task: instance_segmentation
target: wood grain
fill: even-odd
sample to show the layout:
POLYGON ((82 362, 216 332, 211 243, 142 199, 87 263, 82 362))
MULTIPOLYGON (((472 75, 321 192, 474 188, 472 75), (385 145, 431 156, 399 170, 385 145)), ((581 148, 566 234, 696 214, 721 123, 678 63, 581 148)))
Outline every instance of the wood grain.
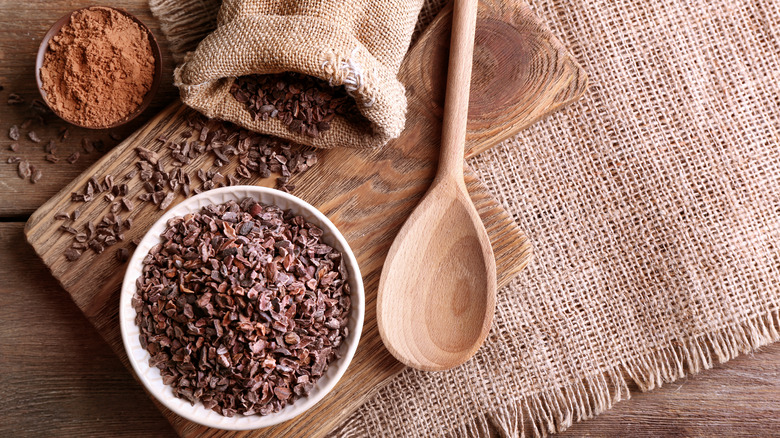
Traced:
POLYGON ((773 344, 754 354, 739 357, 695 376, 672 383, 648 393, 633 393, 631 399, 617 404, 615 408, 593 419, 576 424, 559 437, 576 437, 587 436, 608 438, 617 436, 650 437, 780 437, 780 344, 773 344))
POLYGON ((108 150, 119 142, 108 136, 111 132, 123 139, 177 98, 178 94, 171 80, 173 64, 166 42, 159 30, 159 24, 149 10, 147 2, 135 0, 119 0, 111 2, 110 6, 122 8, 135 15, 149 27, 155 35, 160 45, 163 58, 163 81, 153 102, 142 115, 127 126, 113 130, 90 130, 69 125, 52 115, 46 118, 47 126, 35 125, 31 127, 44 142, 35 144, 26 137, 28 130, 22 130, 22 139, 15 142, 9 139, 8 130, 13 125, 19 125, 33 113, 29 106, 33 99, 39 99, 34 74, 35 58, 41 39, 55 21, 72 10, 92 5, 94 1, 83 0, 63 1, 31 0, 22 2, 0 1, 0 15, 3 19, 3 31, 0 37, 0 83, 4 88, 0 93, 0 215, 20 217, 28 215, 99 159, 103 154, 97 151, 86 155, 80 145, 81 139, 102 140, 108 150), (8 156, 19 156, 27 159, 45 173, 43 179, 36 184, 32 184, 17 177, 16 166, 6 163, 8 156), (61 161, 55 164, 45 161, 44 144, 51 139, 55 139, 61 161), (6 103, 9 93, 16 93, 25 98, 26 104, 18 106, 10 106, 6 103), (64 141, 58 141, 58 129, 70 126, 70 137, 64 141), (82 155, 74 165, 64 161, 71 153, 79 150, 82 155), (19 150, 16 154, 8 150, 8 145, 18 142, 19 150))
MULTIPOLYGON (((557 110, 580 97, 587 87, 587 75, 559 41, 539 19, 524 0, 481 0, 476 31, 469 105, 469 120, 466 145, 466 156, 471 157, 495 146, 497 141, 510 137, 541 118, 557 110), (495 123, 496 120, 512 121, 507 124, 495 123)), ((404 61, 401 76, 409 91, 429 93, 432 102, 443 102, 451 19, 449 15, 451 10, 449 5, 436 19, 404 61)), ((430 108, 439 119, 442 114, 442 106, 430 108)))
POLYGON ((0 291, 0 418, 0 437, 32 436, 109 436, 113 437, 174 436, 174 431, 165 419, 148 400, 148 396, 126 370, 116 356, 84 317, 68 295, 47 272, 46 267, 25 242, 22 223, 0 223, 0 291))
MULTIPOLYGON (((175 437, 175 431, 149 401, 141 387, 124 368, 113 352, 98 334, 28 245, 24 243, 23 222, 0 223, 0 283, 0 353, 0 436, 59 437, 175 437)), ((696 376, 673 383, 648 393, 633 393, 631 400, 618 403, 609 411, 593 419, 573 425, 562 437, 609 437, 630 436, 638 438, 663 437, 780 437, 780 342, 764 348, 754 355, 741 356, 696 376)))
MULTIPOLYGON (((354 250, 364 274, 368 308, 363 336, 356 357, 342 381, 330 395, 306 414, 278 427, 255 433, 270 436, 315 436, 324 434, 359 405, 381 383, 403 369, 382 346, 376 330, 374 307, 379 271, 392 238, 430 183, 434 172, 441 127, 443 77, 437 75, 438 65, 430 60, 446 59, 449 16, 446 10, 431 26, 407 57, 398 76, 408 85, 409 113, 407 128, 401 138, 377 151, 330 150, 323 153, 319 165, 294 180, 296 194, 319 208, 340 228, 354 250), (310 424, 318 424, 316 431, 309 428, 310 424)), ((498 50, 498 45, 523 43, 532 49, 499 63, 476 62, 474 72, 494 78, 508 73, 503 82, 512 80, 523 92, 501 110, 494 105, 472 105, 469 112, 470 154, 494 144, 555 108, 564 104, 583 89, 585 77, 548 31, 539 25, 524 2, 511 6, 485 1, 480 11, 482 27, 494 33, 481 32, 487 53, 513 53, 510 49, 498 50), (522 32, 522 39, 510 38, 512 28, 522 32), (505 17, 506 14, 506 26, 496 24, 505 17), (549 69, 538 69, 546 62, 549 69)), ((28 240, 84 313, 125 362, 116 319, 118 287, 124 271, 109 251, 100 256, 85 256, 75 263, 66 263, 61 254, 69 238, 57 231, 53 215, 60 210, 72 210, 69 193, 82 186, 91 175, 121 174, 135 163, 134 144, 156 149, 162 146, 155 139, 162 133, 172 137, 183 130, 188 110, 175 104, 136 132, 35 212, 25 227, 28 240)), ((497 260, 500 286, 528 262, 530 246, 507 213, 499 207, 473 175, 467 175, 467 185, 489 232, 497 260)), ((126 235, 128 241, 138 236, 162 213, 149 204, 133 212, 135 226, 126 235)), ((219 434, 166 412, 178 432, 186 436, 219 434)), ((84 207, 81 221, 98 218, 108 209, 106 203, 94 201, 84 207)), ((187 170, 210 166, 207 158, 191 163, 187 170)), ((475 81, 473 95, 489 92, 479 88, 491 82, 475 81)), ((129 196, 134 197, 142 190, 134 179, 129 196)), ((269 185, 271 181, 251 180, 253 184, 269 185)))

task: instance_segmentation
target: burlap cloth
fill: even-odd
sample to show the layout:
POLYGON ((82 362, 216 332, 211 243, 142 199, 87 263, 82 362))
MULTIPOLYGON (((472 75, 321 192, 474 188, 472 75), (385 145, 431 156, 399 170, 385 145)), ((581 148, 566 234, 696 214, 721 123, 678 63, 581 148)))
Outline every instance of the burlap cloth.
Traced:
MULTIPOLYGON (((780 1, 703 0, 667 2, 644 0, 532 0, 534 9, 571 50, 590 75, 590 87, 584 98, 469 162, 534 242, 535 260, 513 283, 499 292, 495 322, 485 345, 470 362, 452 371, 436 373, 405 371, 378 392, 334 432, 338 435, 378 437, 479 434, 490 424, 508 437, 527 431, 541 435, 565 429, 574 422, 594 416, 629 396, 628 382, 633 381, 646 391, 780 339, 780 150, 780 1)), ((443 3, 429 0, 420 17, 428 20, 443 3)), ((179 37, 191 32, 179 21, 179 37)), ((159 11, 159 0, 152 0, 152 9, 159 11)), ((202 8, 212 1, 190 3, 202 8)))

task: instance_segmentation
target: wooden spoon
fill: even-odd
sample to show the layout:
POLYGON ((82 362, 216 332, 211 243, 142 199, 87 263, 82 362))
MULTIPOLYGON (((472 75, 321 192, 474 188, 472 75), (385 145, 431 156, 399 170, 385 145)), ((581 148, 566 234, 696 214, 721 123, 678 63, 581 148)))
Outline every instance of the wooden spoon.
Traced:
POLYGON ((467 191, 463 175, 464 148, 468 111, 468 105, 477 10, 477 0, 456 0, 453 15, 449 64, 439 167, 432 185, 400 231, 389 250, 380 279, 377 307, 377 318, 380 334, 387 349, 404 364, 422 370, 445 370, 464 363, 476 352, 486 337, 491 325, 495 307, 496 283, 495 259, 487 233, 467 191))

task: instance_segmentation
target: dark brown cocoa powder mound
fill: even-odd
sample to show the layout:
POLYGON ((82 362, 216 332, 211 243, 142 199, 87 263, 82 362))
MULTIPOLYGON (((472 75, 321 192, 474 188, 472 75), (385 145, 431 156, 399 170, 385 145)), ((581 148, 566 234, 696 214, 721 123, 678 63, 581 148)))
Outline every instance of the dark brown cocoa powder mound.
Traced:
POLYGON ((275 206, 262 205, 248 198, 242 201, 204 207, 200 212, 171 219, 160 243, 153 247, 145 258, 142 276, 136 281, 137 291, 132 300, 142 345, 150 354, 149 364, 160 369, 164 384, 172 386, 174 394, 191 402, 200 401, 206 407, 226 416, 273 413, 307 395, 332 361, 340 356, 339 347, 348 333, 347 325, 351 304, 346 268, 341 253, 320 241, 323 230, 275 206))

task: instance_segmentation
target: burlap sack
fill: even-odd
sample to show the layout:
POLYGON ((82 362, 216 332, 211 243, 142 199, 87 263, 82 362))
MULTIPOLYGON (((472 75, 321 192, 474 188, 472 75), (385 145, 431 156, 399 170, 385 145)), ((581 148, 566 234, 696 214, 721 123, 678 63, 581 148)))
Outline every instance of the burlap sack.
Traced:
POLYGON ((174 80, 184 103, 212 118, 230 121, 254 131, 265 133, 321 148, 341 147, 367 148, 380 146, 399 135, 405 124, 406 101, 404 87, 396 78, 401 61, 407 50, 423 0, 297 0, 291 1, 259 0, 225 0, 219 12, 216 30, 206 37, 175 71, 174 80), (254 120, 244 104, 238 102, 229 92, 235 77, 253 74, 274 74, 288 71, 302 73, 328 81, 334 87, 343 86, 355 100, 360 111, 370 121, 370 125, 351 122, 337 116, 331 123, 331 129, 314 138, 291 130, 276 118, 254 120))

